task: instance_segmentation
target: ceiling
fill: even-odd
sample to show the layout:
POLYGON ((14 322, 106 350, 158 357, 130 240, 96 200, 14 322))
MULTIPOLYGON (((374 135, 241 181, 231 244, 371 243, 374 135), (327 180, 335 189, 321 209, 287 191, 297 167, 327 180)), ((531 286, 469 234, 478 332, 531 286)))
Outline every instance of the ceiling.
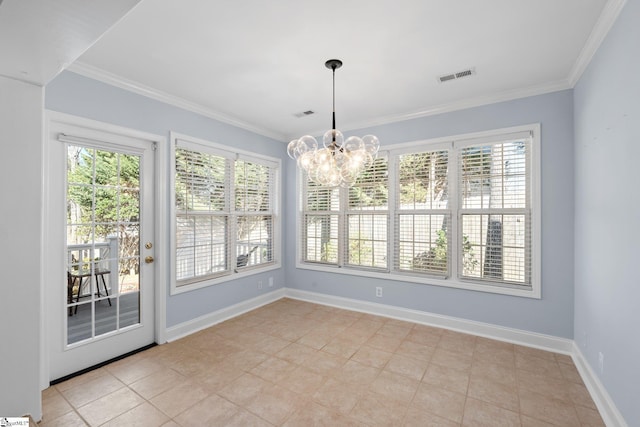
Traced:
POLYGON ((75 0, 0 0, 0 75, 10 78, 44 86, 58 74, 72 63, 101 36, 136 5, 141 0, 121 0, 97 1, 75 0))
MULTIPOLYGON (((324 67, 325 60, 339 57, 345 65, 336 72, 336 112, 338 129, 347 130, 572 87, 612 23, 624 0, 375 0, 334 0, 312 1, 286 0, 144 0, 134 7, 136 0, 90 1, 112 11, 120 7, 122 19, 96 41, 88 43, 72 70, 283 141, 306 134, 319 135, 331 126, 331 71, 324 67), (441 83, 437 77, 469 69, 476 71, 471 76, 441 83), (306 110, 315 111, 311 116, 295 117, 306 110)), ((19 2, 67 4, 67 11, 97 19, 83 0, 5 0, 0 9, 0 29, 6 6, 15 8, 19 2)), ((0 45, 0 54, 8 48, 0 45)))

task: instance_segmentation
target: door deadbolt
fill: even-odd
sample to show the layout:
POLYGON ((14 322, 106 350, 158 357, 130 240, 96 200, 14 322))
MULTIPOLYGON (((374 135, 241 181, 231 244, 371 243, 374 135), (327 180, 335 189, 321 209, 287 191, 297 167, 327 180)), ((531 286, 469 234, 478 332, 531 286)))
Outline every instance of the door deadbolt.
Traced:
POLYGON ((145 244, 145 248, 147 249, 151 249, 153 246, 154 245, 150 242, 148 242, 145 244))

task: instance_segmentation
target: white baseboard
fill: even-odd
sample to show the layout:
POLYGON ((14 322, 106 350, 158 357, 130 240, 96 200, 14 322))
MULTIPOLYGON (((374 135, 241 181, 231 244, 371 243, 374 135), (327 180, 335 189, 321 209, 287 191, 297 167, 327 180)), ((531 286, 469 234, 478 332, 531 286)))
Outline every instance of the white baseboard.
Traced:
POLYGON ((572 356, 574 363, 580 374, 606 425, 612 427, 629 427, 626 422, 603 385, 587 361, 577 344, 574 341, 572 356))
POLYGON ((276 301, 284 297, 286 289, 282 288, 259 296, 210 313, 166 329, 166 338, 168 342, 173 341, 214 325, 265 305, 276 301))
POLYGON ((580 350, 573 340, 480 322, 399 307, 289 288, 283 288, 245 301, 166 329, 167 341, 173 341, 270 303, 285 297, 298 300, 350 310, 447 329, 530 347, 571 355, 574 362, 606 425, 612 427, 628 427, 625 421, 606 390, 587 362, 580 350))
POLYGON ((371 314, 438 327, 512 343, 570 355, 573 347, 573 340, 516 329, 426 312, 399 307, 346 298, 289 288, 285 288, 285 296, 294 299, 371 314))
POLYGON ((488 338, 570 355, 573 353, 573 341, 568 339, 468 320, 399 307, 289 288, 282 288, 271 292, 230 306, 171 327, 166 330, 167 341, 173 341, 219 323, 278 300, 285 297, 338 308, 360 312, 458 331, 488 338))

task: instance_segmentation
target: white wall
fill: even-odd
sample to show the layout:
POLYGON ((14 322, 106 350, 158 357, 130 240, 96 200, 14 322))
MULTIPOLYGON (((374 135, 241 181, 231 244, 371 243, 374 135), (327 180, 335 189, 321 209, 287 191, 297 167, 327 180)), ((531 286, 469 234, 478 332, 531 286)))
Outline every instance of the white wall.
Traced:
POLYGON ((41 418, 41 398, 39 378, 41 280, 42 186, 42 137, 43 91, 40 87, 18 81, 0 77, 0 144, 3 162, 0 168, 0 199, 1 203, 0 240, 1 255, 0 260, 0 416, 19 416, 30 414, 37 420, 41 418))
POLYGON ((638 162, 640 158, 640 59, 638 44, 640 37, 640 1, 629 0, 574 90, 575 158, 575 340, 593 370, 599 377, 629 426, 640 426, 640 279, 638 267, 640 260, 640 177, 638 173, 638 162), (604 368, 600 371, 598 358, 600 352, 604 357, 604 368))

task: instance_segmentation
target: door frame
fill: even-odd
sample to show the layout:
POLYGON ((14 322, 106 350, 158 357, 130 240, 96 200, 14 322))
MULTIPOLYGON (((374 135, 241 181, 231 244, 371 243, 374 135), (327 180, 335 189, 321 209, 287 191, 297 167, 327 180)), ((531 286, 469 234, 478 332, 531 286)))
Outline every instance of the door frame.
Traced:
POLYGON ((166 342, 167 257, 167 233, 167 170, 166 159, 167 141, 166 137, 116 125, 49 110, 45 110, 42 143, 43 160, 42 167, 43 172, 42 215, 42 243, 40 248, 42 263, 40 282, 41 293, 40 306, 41 311, 40 340, 40 375, 41 391, 49 387, 51 370, 50 365, 49 339, 51 327, 60 327, 52 321, 55 315, 52 311, 54 306, 47 301, 49 293, 46 285, 56 267, 56 261, 47 256, 48 247, 56 243, 51 230, 60 225, 48 223, 54 208, 50 203, 52 197, 49 177, 52 173, 52 161, 54 161, 50 139, 52 123, 74 126, 127 138, 143 139, 155 144, 153 160, 154 164, 154 188, 153 192, 154 202, 152 208, 154 212, 154 259, 154 320, 153 324, 154 341, 160 345, 166 342))

